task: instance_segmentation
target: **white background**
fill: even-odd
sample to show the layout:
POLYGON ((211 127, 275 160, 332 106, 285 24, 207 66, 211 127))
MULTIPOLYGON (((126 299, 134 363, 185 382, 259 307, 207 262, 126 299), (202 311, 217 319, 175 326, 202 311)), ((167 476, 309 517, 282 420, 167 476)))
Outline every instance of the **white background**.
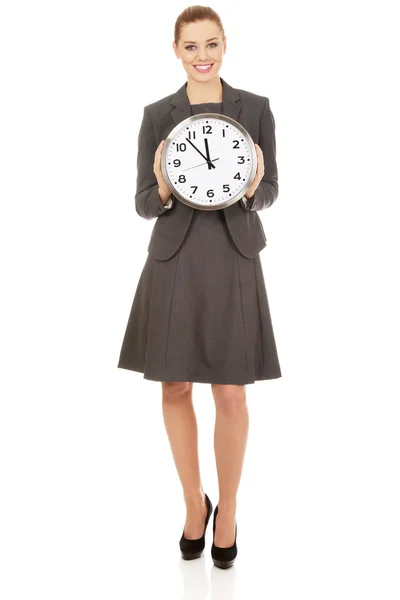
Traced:
MULTIPOLYGON (((174 92, 186 81, 186 73, 172 48, 174 22, 186 4, 175 2, 78 1, 20 2, 3 1, 0 14, 1 86, 1 293, 0 547, 2 599, 209 599, 398 599, 400 594, 399 385, 399 162, 398 23, 394 17, 395 2, 334 1, 213 2, 225 26, 228 47, 220 74, 230 85, 269 97, 275 119, 280 196, 272 208, 260 212, 268 243, 261 255, 283 378, 246 386, 250 417, 249 441, 238 499, 238 556, 235 567, 225 572, 213 567, 210 555, 212 527, 202 559, 188 562, 181 560, 178 545, 185 519, 184 500, 161 418, 161 383, 144 380, 140 374, 117 368, 120 345, 154 222, 141 219, 134 210, 137 137, 144 105, 174 92)), ((215 506, 219 499, 213 448, 214 404, 209 384, 194 384, 194 401, 198 419, 203 487, 215 506)))

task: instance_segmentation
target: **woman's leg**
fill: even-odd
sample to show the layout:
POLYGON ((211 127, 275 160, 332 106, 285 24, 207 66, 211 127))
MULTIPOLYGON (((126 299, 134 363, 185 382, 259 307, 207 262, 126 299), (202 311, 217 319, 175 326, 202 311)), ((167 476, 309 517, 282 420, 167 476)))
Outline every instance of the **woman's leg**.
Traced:
POLYGON ((198 451, 198 436, 197 423, 192 400, 193 382, 162 382, 162 406, 164 422, 176 468, 183 488, 184 499, 186 506, 186 520, 184 528, 184 534, 187 539, 197 539, 203 535, 205 520, 207 512, 207 507, 204 492, 201 484, 198 451))
POLYGON ((217 547, 230 547, 235 542, 236 498, 243 466, 248 434, 249 422, 245 385, 237 385, 211 384, 216 407, 216 416, 214 436, 214 445, 219 485, 219 499, 214 542, 217 547))

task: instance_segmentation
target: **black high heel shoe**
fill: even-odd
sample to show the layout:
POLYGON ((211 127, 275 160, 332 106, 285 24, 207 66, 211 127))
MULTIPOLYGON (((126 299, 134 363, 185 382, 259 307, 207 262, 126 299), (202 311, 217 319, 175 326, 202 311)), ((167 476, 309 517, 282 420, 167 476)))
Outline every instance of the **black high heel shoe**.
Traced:
POLYGON ((213 508, 212 504, 206 493, 205 497, 207 505, 207 513, 205 521, 205 525, 203 534, 201 538, 193 539, 188 539, 184 537, 184 529, 179 543, 182 557, 186 560, 196 559, 200 557, 204 549, 205 545, 205 536, 206 530, 213 508))
POLYGON ((237 546, 236 542, 237 534, 237 523, 235 523, 235 537, 234 544, 231 546, 226 548, 222 547, 219 547, 214 544, 214 540, 216 521, 216 517, 218 513, 218 505, 217 505, 214 512, 213 525, 213 541, 211 551, 211 555, 215 566, 224 569, 230 568, 233 565, 237 555, 237 546))

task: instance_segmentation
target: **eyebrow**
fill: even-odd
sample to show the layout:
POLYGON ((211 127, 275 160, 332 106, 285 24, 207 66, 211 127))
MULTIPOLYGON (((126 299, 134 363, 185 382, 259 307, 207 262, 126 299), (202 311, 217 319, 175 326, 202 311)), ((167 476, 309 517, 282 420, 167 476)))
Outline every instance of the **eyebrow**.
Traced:
MULTIPOLYGON (((216 37, 212 37, 214 38, 211 38, 205 41, 207 41, 207 42, 211 41, 215 39, 219 39, 216 37)), ((183 43, 195 43, 197 42, 190 41, 186 41, 183 43)))

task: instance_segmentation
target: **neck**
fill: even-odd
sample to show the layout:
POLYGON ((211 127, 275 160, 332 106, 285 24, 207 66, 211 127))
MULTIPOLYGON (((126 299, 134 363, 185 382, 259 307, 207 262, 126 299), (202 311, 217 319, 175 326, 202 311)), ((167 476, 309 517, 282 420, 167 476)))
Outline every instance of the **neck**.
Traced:
POLYGON ((216 76, 215 78, 206 82, 199 82, 193 79, 189 78, 188 79, 186 87, 186 91, 190 104, 209 102, 222 102, 223 91, 223 87, 219 76, 216 76))

